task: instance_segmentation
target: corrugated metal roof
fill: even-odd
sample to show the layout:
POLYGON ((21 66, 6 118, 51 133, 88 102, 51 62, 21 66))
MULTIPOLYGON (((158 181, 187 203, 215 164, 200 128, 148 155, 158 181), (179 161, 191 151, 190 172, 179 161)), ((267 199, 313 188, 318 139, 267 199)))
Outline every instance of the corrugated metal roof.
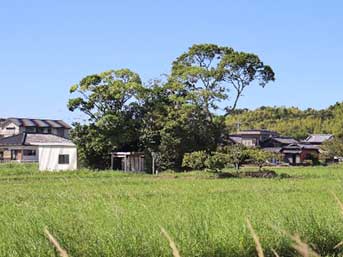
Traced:
POLYGON ((39 127, 50 127, 50 126, 46 121, 37 119, 33 119, 32 121, 39 127))
POLYGON ((49 128, 60 128, 71 129, 71 128, 68 124, 61 120, 41 119, 18 118, 12 118, 14 117, 6 119, 18 125, 19 126, 30 127, 49 128))

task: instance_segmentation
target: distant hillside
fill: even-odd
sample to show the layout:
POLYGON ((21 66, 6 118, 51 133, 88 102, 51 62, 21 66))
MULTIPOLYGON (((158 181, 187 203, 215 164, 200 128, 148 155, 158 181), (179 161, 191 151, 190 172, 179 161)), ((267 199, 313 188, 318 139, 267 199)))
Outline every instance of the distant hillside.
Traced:
POLYGON ((226 124, 231 132, 236 132, 239 123, 241 129, 268 129, 277 131, 283 135, 292 136, 298 139, 305 138, 308 134, 315 133, 330 133, 339 136, 343 136, 343 103, 337 103, 328 108, 321 110, 317 110, 311 109, 303 110, 293 107, 288 108, 284 107, 261 107, 255 110, 240 109, 226 118, 226 124))

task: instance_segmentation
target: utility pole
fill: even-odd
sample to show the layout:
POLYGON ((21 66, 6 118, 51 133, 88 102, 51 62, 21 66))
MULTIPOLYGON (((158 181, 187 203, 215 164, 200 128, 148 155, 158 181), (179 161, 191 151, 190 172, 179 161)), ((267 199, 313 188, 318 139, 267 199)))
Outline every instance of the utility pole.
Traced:
POLYGON ((241 122, 239 121, 235 123, 237 124, 236 125, 237 133, 241 131, 240 130, 241 122))
POLYGON ((152 160, 152 174, 156 174, 156 176, 158 172, 157 171, 155 168, 156 156, 158 155, 154 152, 151 152, 152 160))

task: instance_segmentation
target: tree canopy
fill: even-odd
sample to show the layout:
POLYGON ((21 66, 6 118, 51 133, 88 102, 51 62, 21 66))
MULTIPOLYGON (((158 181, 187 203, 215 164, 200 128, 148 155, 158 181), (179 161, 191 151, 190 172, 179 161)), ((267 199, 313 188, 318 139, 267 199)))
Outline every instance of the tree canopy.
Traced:
POLYGON ((235 110, 244 90, 254 84, 264 86, 275 79, 274 73, 270 66, 264 64, 256 54, 238 52, 229 47, 210 44, 198 44, 192 46, 172 63, 171 71, 166 80, 154 80, 149 83, 143 84, 138 74, 128 69, 112 70, 83 77, 80 82, 71 87, 70 93, 77 96, 69 100, 68 107, 70 111, 81 111, 87 118, 86 123, 76 123, 72 136, 79 147, 80 157, 87 166, 96 167, 108 165, 109 152, 115 150, 147 151, 148 155, 153 152, 158 155, 158 169, 181 169, 184 154, 199 151, 210 152, 216 150, 222 135, 226 132, 224 117, 235 110), (218 110, 223 106, 224 116, 218 110))

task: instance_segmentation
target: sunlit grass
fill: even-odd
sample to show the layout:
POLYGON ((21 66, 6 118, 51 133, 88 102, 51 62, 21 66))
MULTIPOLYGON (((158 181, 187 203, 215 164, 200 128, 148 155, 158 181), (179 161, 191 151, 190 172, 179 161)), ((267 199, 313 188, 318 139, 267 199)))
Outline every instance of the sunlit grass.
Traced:
POLYGON ((273 256, 273 249, 281 256, 297 256, 292 246, 292 240, 284 235, 282 231, 287 231, 292 235, 297 235, 322 256, 337 256, 343 253, 343 248, 333 248, 343 240, 343 218, 333 192, 343 201, 343 168, 339 166, 326 167, 290 168, 274 169, 279 173, 287 173, 293 177, 285 179, 215 179, 213 174, 201 172, 183 173, 162 173, 158 176, 122 173, 110 171, 95 172, 86 170, 75 172, 38 172, 36 165, 0 165, 0 256, 58 256, 44 233, 46 227, 70 256, 172 256, 169 243, 161 232, 161 227, 167 231, 182 256, 256 256, 255 243, 246 224, 248 218, 256 232, 266 256, 273 256))

